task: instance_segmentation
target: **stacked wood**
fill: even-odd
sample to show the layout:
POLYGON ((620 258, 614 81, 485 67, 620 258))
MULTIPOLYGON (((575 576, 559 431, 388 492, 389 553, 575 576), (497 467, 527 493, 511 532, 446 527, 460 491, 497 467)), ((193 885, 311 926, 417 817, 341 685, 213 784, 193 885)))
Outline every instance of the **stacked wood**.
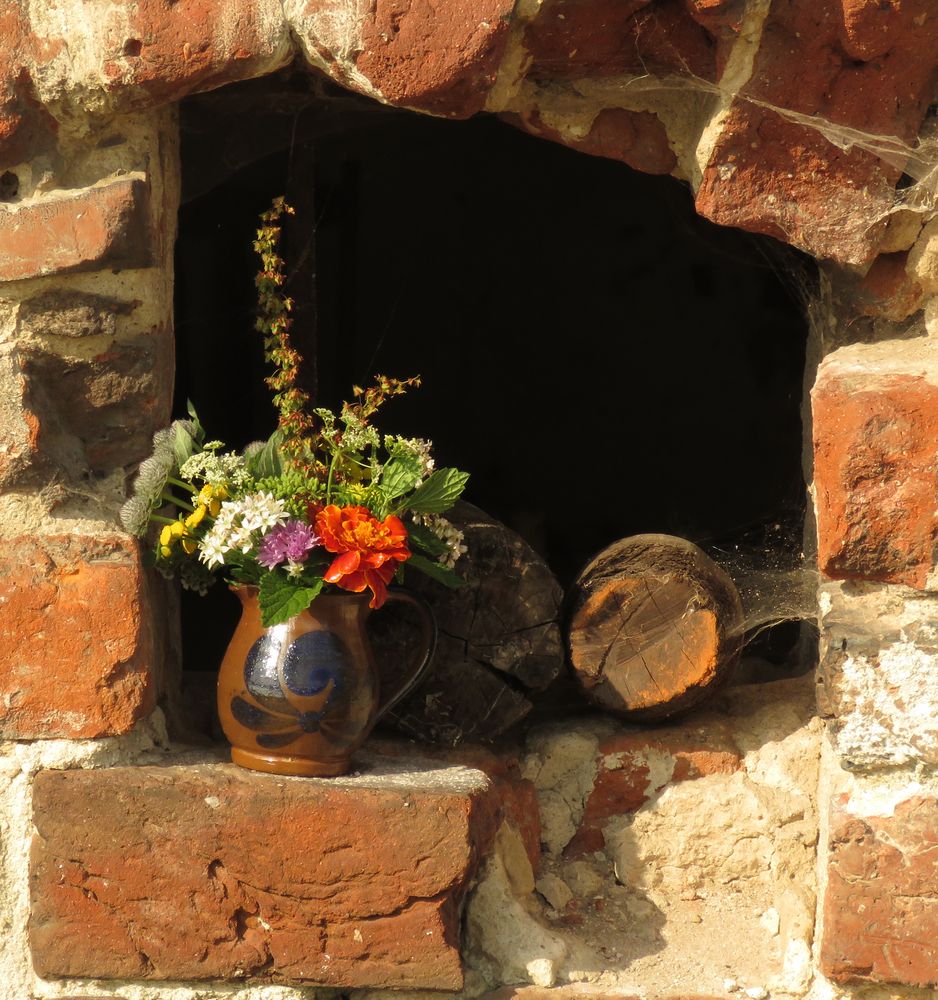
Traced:
POLYGON ((650 534, 630 537, 612 544, 592 559, 579 575, 570 593, 567 644, 572 669, 588 698, 601 707, 637 721, 653 721, 685 712, 715 692, 730 676, 737 661, 743 638, 743 608, 734 582, 703 551, 689 541, 671 536, 650 534))
MULTIPOLYGON (((531 695, 549 686, 563 667, 564 652, 559 620, 563 591, 545 563, 518 534, 468 503, 461 503, 445 516, 464 532, 467 551, 455 567, 468 584, 460 590, 450 590, 415 571, 408 574, 404 583, 429 601, 437 620, 440 638, 430 675, 423 685, 389 714, 389 721, 404 734, 454 747, 465 740, 491 742, 526 716, 532 707, 531 695)), ((392 685, 417 654, 418 629, 406 610, 391 607, 371 617, 371 632, 384 684, 392 685)))

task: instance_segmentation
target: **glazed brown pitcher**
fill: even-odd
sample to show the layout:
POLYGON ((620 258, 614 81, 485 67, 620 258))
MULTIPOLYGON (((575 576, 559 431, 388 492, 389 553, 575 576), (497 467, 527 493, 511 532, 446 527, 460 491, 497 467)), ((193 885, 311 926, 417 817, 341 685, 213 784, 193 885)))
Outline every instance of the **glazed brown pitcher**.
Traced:
POLYGON ((420 614, 424 653, 417 666, 396 691, 382 697, 374 657, 364 626, 370 611, 368 594, 329 594, 316 597, 309 609, 281 624, 265 628, 261 623, 257 587, 233 587, 242 603, 242 615, 222 663, 218 685, 218 707, 223 730, 232 745, 232 760, 243 767, 282 775, 335 776, 349 772, 351 755, 360 747, 379 718, 417 686, 428 671, 436 643, 436 625, 428 604, 412 593, 398 588, 388 590, 387 601, 411 604, 420 614))

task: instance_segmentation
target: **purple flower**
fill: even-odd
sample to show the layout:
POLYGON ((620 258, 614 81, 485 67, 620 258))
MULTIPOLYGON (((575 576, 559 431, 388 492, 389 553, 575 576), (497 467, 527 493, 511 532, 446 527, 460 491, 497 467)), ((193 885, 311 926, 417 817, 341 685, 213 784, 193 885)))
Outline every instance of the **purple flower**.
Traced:
POLYGON ((299 563, 305 559, 310 550, 321 543, 321 538, 312 526, 300 520, 294 518, 274 527, 264 536, 259 547, 257 558, 258 563, 267 569, 271 570, 284 561, 299 563))

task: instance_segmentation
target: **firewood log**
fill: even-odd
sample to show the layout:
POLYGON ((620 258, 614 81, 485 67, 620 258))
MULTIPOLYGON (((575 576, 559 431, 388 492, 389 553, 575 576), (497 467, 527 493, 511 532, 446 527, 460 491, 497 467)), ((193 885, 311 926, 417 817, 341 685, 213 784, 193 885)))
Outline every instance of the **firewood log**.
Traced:
POLYGON ((629 537, 612 544, 592 559, 580 573, 568 598, 567 646, 572 669, 588 698, 600 706, 637 721, 652 721, 676 715, 700 703, 728 679, 738 658, 743 634, 743 608, 733 580, 696 546, 683 538, 652 534, 629 537))
MULTIPOLYGON (((559 621, 563 592, 547 565, 517 533, 471 505, 462 502, 445 516, 464 532, 467 551, 455 568, 468 582, 461 590, 450 590, 415 571, 406 574, 405 585, 427 599, 438 621, 439 642, 429 677, 416 692, 394 708, 387 718, 398 731, 410 736, 454 746, 466 740, 491 742, 522 719, 533 707, 529 695, 547 687, 563 669, 564 653, 559 621)), ((370 618, 369 628, 383 683, 391 688, 417 654, 417 626, 407 610, 390 607, 370 618)))

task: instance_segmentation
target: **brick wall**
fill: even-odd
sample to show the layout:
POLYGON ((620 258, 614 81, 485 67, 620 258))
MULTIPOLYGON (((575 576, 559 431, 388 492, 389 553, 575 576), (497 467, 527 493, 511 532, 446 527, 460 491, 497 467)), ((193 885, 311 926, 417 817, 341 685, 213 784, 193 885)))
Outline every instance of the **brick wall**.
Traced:
MULTIPOLYGON (((202 974, 236 980, 250 970, 274 980, 449 989, 459 987, 458 904, 493 831, 476 789, 411 803, 436 815, 426 851, 430 866, 447 836, 460 842, 454 867, 427 879, 395 905, 366 896, 317 923, 297 901, 329 893, 319 882, 296 889, 263 824, 237 826, 249 850, 270 849, 262 871, 231 876, 213 800, 256 803, 264 791, 241 777, 205 778, 206 771, 131 768, 170 752, 156 702, 173 681, 172 634, 161 588, 115 520, 131 473, 169 413, 173 379, 172 256, 179 183, 174 103, 187 94, 275 71, 295 59, 347 87, 393 104, 459 119, 487 109, 537 136, 688 182, 707 218, 784 240, 818 258, 823 281, 811 311, 815 333, 810 414, 822 621, 821 710, 828 722, 820 869, 823 891, 816 940, 818 971, 848 989, 867 981, 902 988, 938 986, 936 838, 938 831, 935 574, 938 419, 938 242, 927 178, 934 156, 916 137, 931 135, 938 19, 928 0, 868 4, 845 0, 663 0, 520 3, 480 0, 465 3, 237 0, 41 5, 15 0, 0 10, 0 667, 0 828, 8 934, 0 945, 0 977, 18 996, 51 995, 42 975, 166 980, 202 974), (26 946, 26 850, 33 780, 38 772, 32 937, 35 971, 26 946), (92 861, 133 857, 133 885, 105 886, 92 861), (327 954, 323 928, 340 911, 342 930, 330 972, 316 972, 309 956, 327 954), (203 894, 211 921, 189 914, 169 940, 173 901, 203 894), (424 967, 399 970, 417 934, 436 935, 424 967), (86 926, 96 926, 107 941, 82 960, 86 926), (163 880, 144 914, 133 887, 163 880), (359 962, 379 951, 381 975, 363 977, 359 962), (219 951, 198 951, 207 926, 219 951), (232 794, 211 794, 216 779, 232 794)), ((290 807, 315 831, 325 809, 365 822, 347 803, 301 795, 290 807)), ((674 753, 693 772, 723 767, 720 747, 685 753, 678 735, 674 753)), ((387 793, 360 836, 380 839, 400 801, 387 793)), ((578 837, 595 843, 604 806, 599 791, 578 837)))

